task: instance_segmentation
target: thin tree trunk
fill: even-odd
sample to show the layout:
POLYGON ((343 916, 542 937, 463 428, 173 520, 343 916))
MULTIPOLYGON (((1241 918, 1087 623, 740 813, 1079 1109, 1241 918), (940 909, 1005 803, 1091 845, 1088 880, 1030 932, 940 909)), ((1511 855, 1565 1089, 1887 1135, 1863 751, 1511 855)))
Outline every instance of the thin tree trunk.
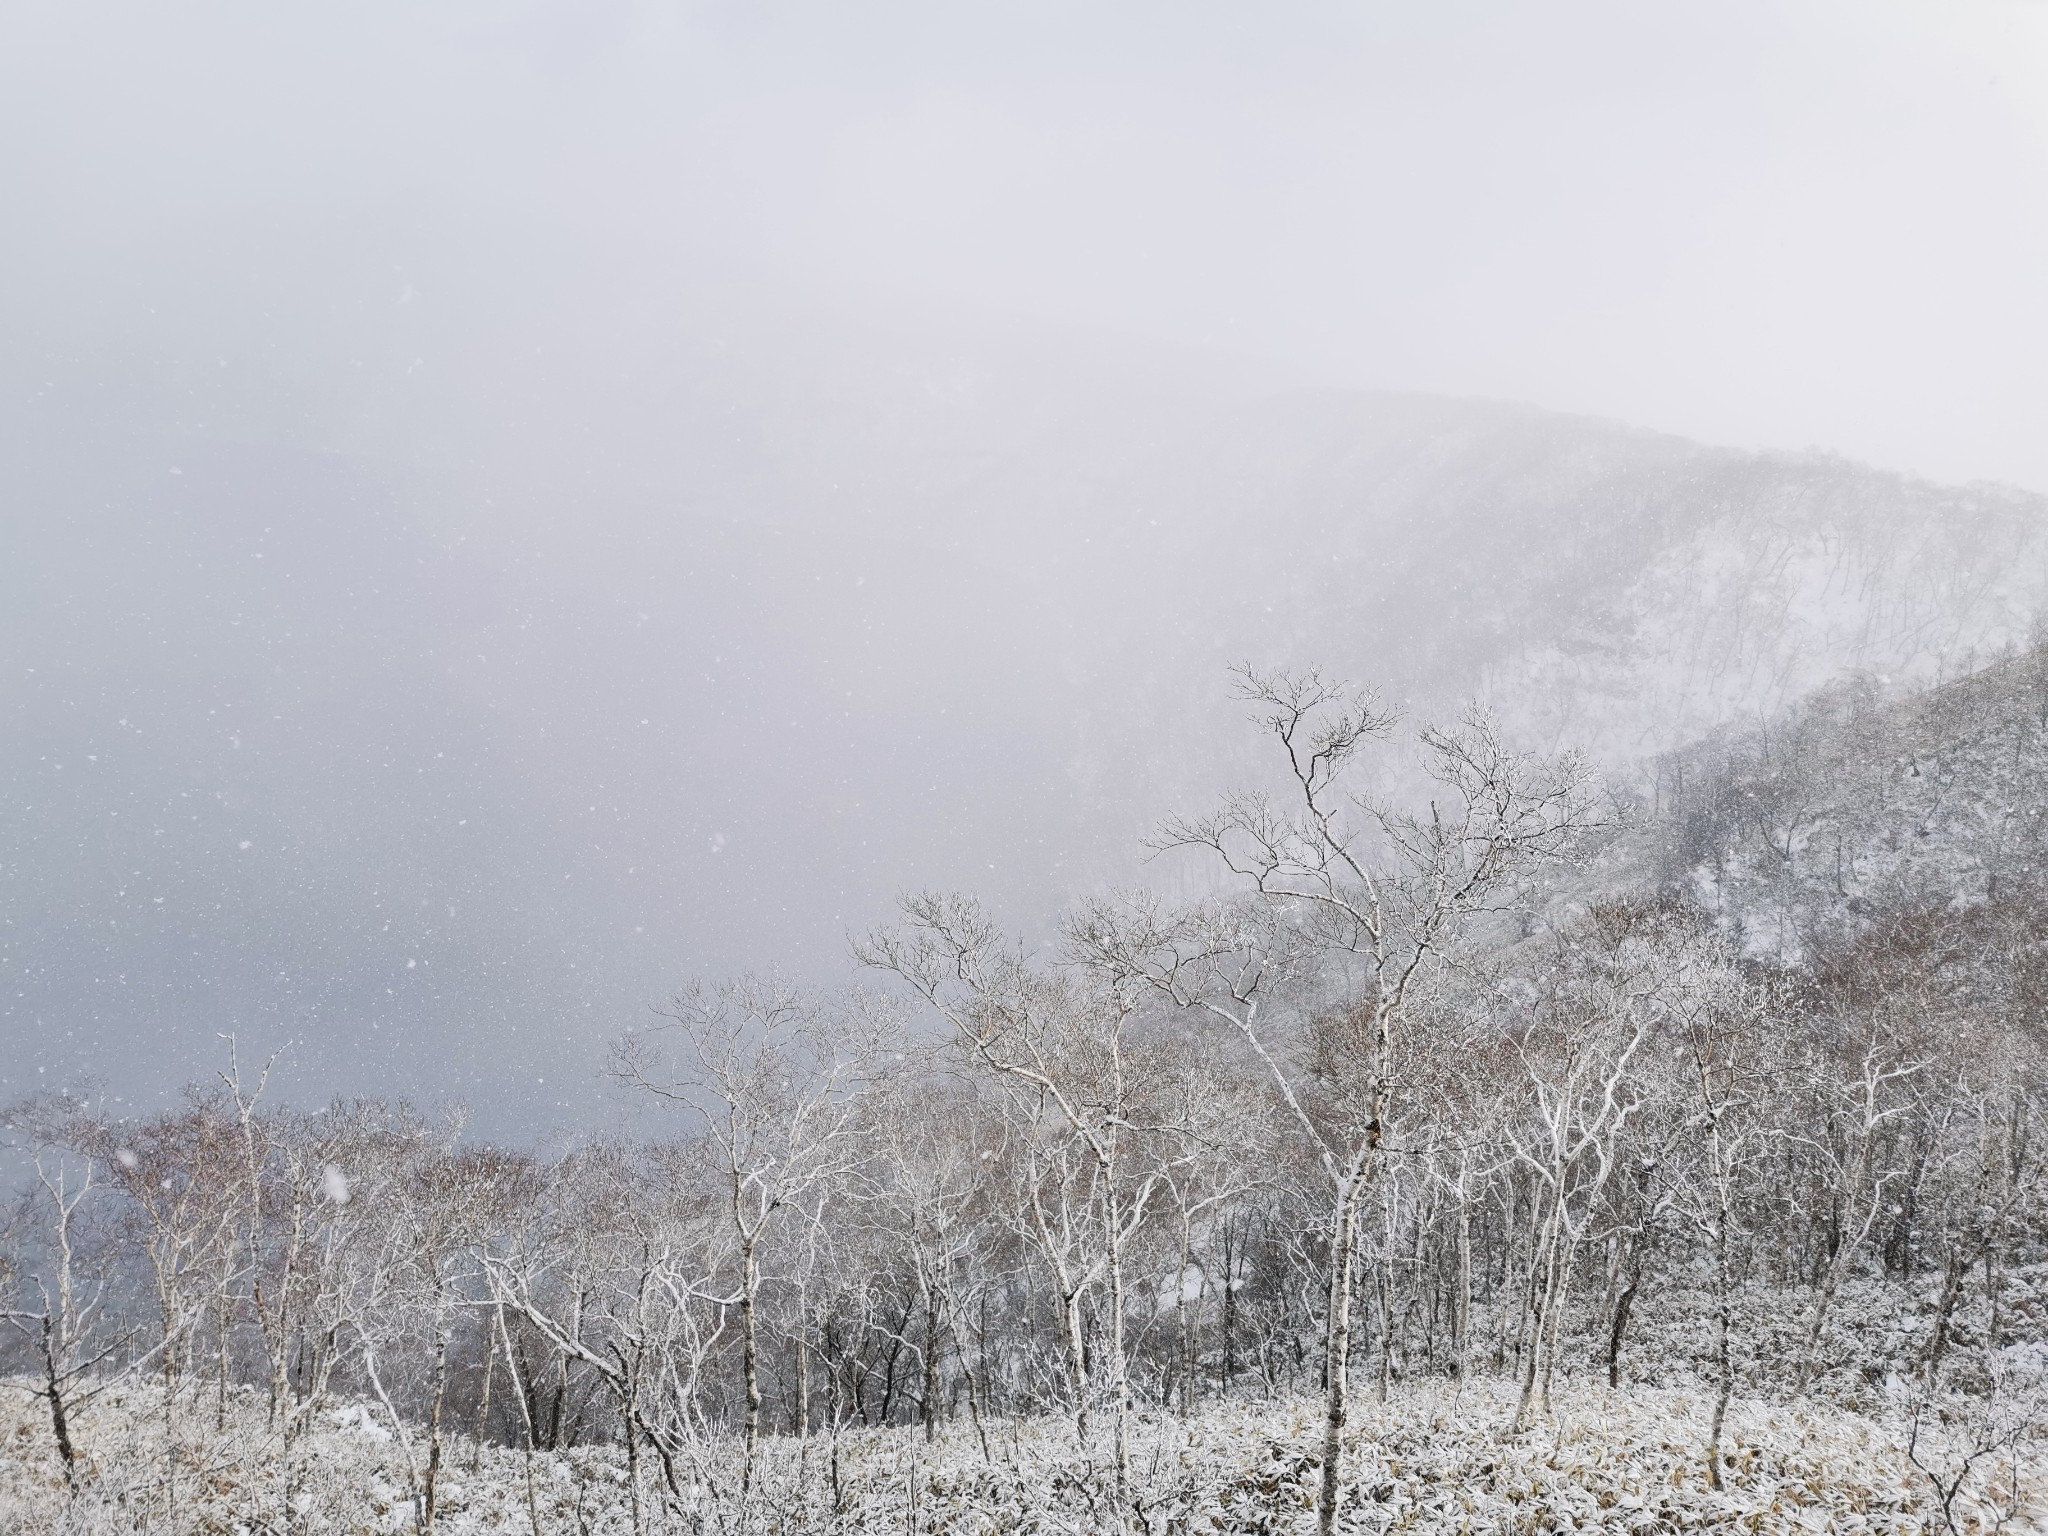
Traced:
POLYGON ((1973 1266, 1972 1257, 1959 1235, 1946 1256, 1943 1292, 1937 1310, 1935 1324, 1927 1351, 1924 1372, 1925 1389, 1931 1393, 1938 1378, 1939 1369, 1949 1341, 1953 1314, 1968 1276, 1973 1266))
POLYGON ((406 1474, 410 1502, 413 1508, 415 1529, 424 1535, 426 1528, 426 1503, 411 1437, 386 1388, 377 1367, 374 1349, 366 1344, 362 1355, 365 1374, 390 1423, 393 1437, 401 1453, 406 1474))
POLYGON ((1557 1246, 1557 1257, 1554 1267, 1556 1280, 1554 1293, 1546 1305, 1548 1317, 1547 1337, 1542 1348, 1543 1364, 1538 1396, 1540 1411, 1547 1417, 1552 1415, 1551 1391, 1556 1362, 1561 1349, 1561 1338, 1574 1271, 1577 1242, 1561 1240, 1557 1246))
POLYGON ((67 1493, 76 1494, 75 1472, 76 1452, 71 1436, 60 1382, 52 1319, 47 1310, 42 1319, 41 1340, 46 1372, 45 1395, 49 1404, 54 1439, 63 1469, 67 1493))
POLYGON ((216 1332, 217 1360, 216 1393, 216 1430, 225 1430, 227 1389, 229 1366, 229 1301, 227 1280, 224 1275, 216 1306, 217 1323, 216 1332))
POLYGON ((1715 1266, 1715 1351, 1719 1382, 1706 1448, 1707 1470, 1710 1488, 1721 1490, 1721 1437, 1734 1386, 1732 1347, 1732 1284, 1729 1234, 1733 1204, 1729 1170, 1717 1115, 1711 1126, 1709 1142, 1710 1170, 1713 1176, 1716 1204, 1714 1232, 1715 1266))
POLYGON ((1129 1426, 1131 1406, 1125 1347, 1125 1284, 1120 1227, 1116 1210, 1110 1209, 1109 1270, 1111 1301, 1111 1377, 1114 1394, 1114 1478, 1120 1524, 1128 1517, 1130 1443, 1129 1426))
POLYGON ((495 1308, 497 1329, 504 1352, 515 1398, 519 1402, 524 1438, 523 1450, 524 1488, 532 1536, 541 1536, 537 1512, 537 1503, 533 1467, 536 1436, 532 1408, 520 1375, 505 1320, 503 1305, 501 1301, 495 1308))
POLYGON ((1467 1377, 1473 1286, 1472 1240, 1470 1208, 1461 1181, 1458 1198, 1457 1247, 1456 1252, 1457 1272, 1453 1319, 1453 1374, 1462 1385, 1467 1377))
POLYGON ((1083 1455, 1087 1453, 1090 1435, 1089 1406, 1090 1384, 1080 1310, 1080 1293, 1078 1289, 1064 1293, 1062 1300, 1063 1324, 1065 1330, 1074 1396, 1077 1439, 1083 1455))
POLYGON ((1716 1334, 1715 1345, 1719 1384, 1710 1427, 1707 1449, 1709 1486, 1718 1491, 1721 1487, 1721 1436, 1734 1385, 1731 1339, 1732 1321, 1732 1301, 1728 1270, 1727 1207, 1725 1194, 1716 1232, 1716 1334))
MULTIPOLYGON (((1176 1402, 1180 1414, 1184 1419, 1191 1411, 1192 1346, 1186 1285, 1191 1261, 1191 1218, 1185 1208, 1182 1212, 1182 1226, 1175 1306, 1176 1330, 1175 1352, 1176 1402)), ((1206 1289, 1206 1276, 1202 1288, 1206 1289)))
POLYGON ((622 1415, 627 1464, 627 1477, 629 1497, 629 1515, 633 1536, 641 1536, 643 1525, 640 1470, 638 1420, 634 1401, 637 1396, 636 1385, 633 1374, 629 1371, 625 1385, 626 1389, 624 1411, 622 1415))
POLYGON ((176 1390, 175 1353, 174 1345, 167 1340, 164 1376, 164 1423, 166 1450, 166 1467, 165 1484, 167 1529, 175 1531, 177 1524, 177 1488, 178 1452, 175 1399, 176 1390))
POLYGON ((1222 1232, 1224 1265, 1221 1326, 1223 1337, 1223 1385, 1226 1396, 1234 1389, 1235 1367, 1236 1300, 1235 1273, 1241 1261, 1242 1238, 1232 1244, 1236 1223, 1226 1220, 1222 1232))
POLYGON ((1356 1208, 1365 1184, 1363 1169, 1355 1169, 1338 1189, 1337 1226, 1331 1259, 1324 1367, 1326 1408, 1317 1520, 1318 1536, 1334 1536, 1340 1492, 1342 1439, 1347 1420, 1347 1370, 1351 1343, 1352 1275, 1356 1242, 1356 1208))
POLYGON ((794 1347, 795 1405, 794 1431, 799 1441, 807 1441, 810 1427, 810 1370, 805 1323, 800 1314, 799 1328, 794 1347))
MULTIPOLYGON (((965 1380, 967 1400, 972 1424, 986 1464, 993 1466, 992 1453, 985 1427, 980 1397, 987 1387, 979 1382, 959 1327, 957 1310, 949 1310, 948 1326, 965 1380)), ((984 1364, 981 1375, 986 1376, 986 1349, 982 1353, 984 1364)))
POLYGON ((759 1378, 756 1296, 759 1281, 757 1260, 754 1242, 750 1239, 743 1244, 742 1259, 743 1372, 745 1393, 743 1495, 751 1489, 758 1447, 761 1406, 762 1401, 759 1378))
POLYGON ((448 1341, 445 1315, 437 1318, 437 1343, 435 1360, 434 1389, 429 1412, 429 1447, 424 1482, 423 1506, 425 1536, 433 1536, 436 1527, 438 1479, 443 1457, 442 1423, 446 1394, 448 1341))
POLYGON ((489 1431, 495 1369, 498 1353, 495 1347, 486 1347, 486 1370, 481 1391, 481 1400, 475 1423, 471 1469, 472 1476, 480 1471, 483 1445, 489 1431))
POLYGON ((1558 1219, 1554 1207, 1530 1249, 1530 1275, 1520 1327, 1527 1349, 1521 1362, 1522 1385, 1509 1433, 1520 1433, 1528 1427, 1540 1377, 1544 1339, 1556 1286, 1558 1219))
POLYGON ((1642 1277, 1642 1257, 1639 1250, 1632 1249, 1630 1267, 1626 1284, 1616 1301, 1609 1330, 1607 1354, 1607 1379, 1610 1390, 1620 1387, 1620 1356, 1633 1306, 1640 1289, 1642 1277))
POLYGON ((1875 1216, 1877 1193, 1874 1189, 1868 1195, 1870 1209, 1856 1234, 1850 1233, 1855 1204, 1870 1176, 1870 1136, 1866 1131, 1843 1196, 1843 1210, 1834 1248, 1821 1274, 1814 1308, 1796 1378, 1797 1390, 1804 1391, 1818 1373, 1824 1328, 1842 1278, 1861 1240, 1867 1236, 1875 1216))
POLYGON ((1379 1326, 1379 1352, 1378 1367, 1375 1377, 1375 1401, 1382 1406, 1388 1402, 1392 1373, 1396 1325, 1391 1277, 1391 1257, 1387 1254, 1373 1268, 1379 1326))
POLYGON ((920 1415, 924 1439, 929 1443, 935 1438, 940 1386, 939 1325, 935 1287, 927 1284, 924 1291, 925 1327, 920 1415))

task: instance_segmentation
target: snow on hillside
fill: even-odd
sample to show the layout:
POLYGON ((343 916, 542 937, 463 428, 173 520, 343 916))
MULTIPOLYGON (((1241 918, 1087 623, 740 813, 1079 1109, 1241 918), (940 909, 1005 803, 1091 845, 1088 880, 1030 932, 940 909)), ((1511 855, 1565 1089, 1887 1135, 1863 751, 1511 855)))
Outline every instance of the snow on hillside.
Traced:
POLYGON ((1726 488, 1696 487, 1685 508, 1690 523, 1621 584, 1597 595, 1552 635, 1537 634, 1490 668, 1486 691, 1526 735, 1591 748, 1610 760, 1638 759, 1717 729, 1771 720, 1825 686, 1857 674, 1891 698, 1954 681, 2029 643, 2048 608, 2048 511, 2036 496, 1993 486, 1941 491, 1824 459, 1768 458, 1722 466, 1726 488))
MULTIPOLYGON (((1910 1452, 1911 1430, 1816 1403, 1777 1407, 1739 1402, 1731 1415, 1722 1490, 1710 1489, 1700 1451, 1711 1394, 1676 1389, 1580 1390, 1559 1397, 1556 1421, 1519 1436, 1504 1434, 1513 1399, 1505 1383, 1406 1387, 1385 1405, 1361 1404, 1354 1418, 1351 1486, 1341 1528, 1351 1532, 1624 1531, 1728 1530, 1913 1532, 1941 1527, 1930 1472, 1946 1480, 1960 1464, 1961 1445, 1930 1429, 1910 1452)), ((741 1498, 739 1449, 723 1439, 679 1458, 673 1491, 643 1452, 637 1513, 622 1454, 610 1447, 535 1454, 531 1466, 513 1449, 457 1443, 443 1475, 435 1529, 453 1535, 654 1530, 1045 1533, 1114 1528, 1106 1504, 1106 1448, 1080 1456, 1070 1420, 1048 1418, 947 1428, 930 1444, 912 1429, 769 1440, 750 1494, 741 1498)), ((289 1517, 284 1464, 255 1397, 236 1395, 221 1415, 208 1392, 181 1404, 178 1515, 163 1519, 163 1401, 147 1388, 101 1399, 80 1427, 91 1465, 79 1495, 68 1500, 35 1405, 16 1392, 0 1400, 0 1529, 23 1536, 74 1536, 138 1528, 245 1533, 292 1530, 359 1536, 416 1529, 404 1444, 365 1406, 332 1409, 294 1446, 289 1517)), ((1314 1404, 1279 1402, 1214 1405, 1189 1420, 1149 1415, 1133 1439, 1135 1528, 1151 1532, 1270 1533, 1311 1530, 1319 1425, 1314 1404)), ((1952 1509, 1960 1532, 2048 1530, 2048 1465, 2030 1451, 2018 1464, 2001 1452, 1980 1461, 1952 1509)))
POLYGON ((1965 677, 1903 698, 1888 698, 1878 679, 1862 677, 1816 693, 1765 727, 1715 734, 1661 760, 1654 771, 1653 815, 1634 874, 1683 893, 1740 938, 1751 953, 1798 963, 1818 941, 1839 941, 1863 929, 1877 912, 1971 913, 1992 903, 2037 900, 2048 837, 2048 650, 2031 649, 1965 677))

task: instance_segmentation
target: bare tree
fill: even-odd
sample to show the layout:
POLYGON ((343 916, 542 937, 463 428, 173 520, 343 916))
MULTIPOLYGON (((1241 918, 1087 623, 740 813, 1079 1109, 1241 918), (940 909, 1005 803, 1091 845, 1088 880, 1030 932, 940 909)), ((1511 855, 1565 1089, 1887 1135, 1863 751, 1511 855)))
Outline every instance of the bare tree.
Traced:
POLYGON ((1551 1000, 1517 1042, 1531 1094, 1526 1134, 1509 1133, 1518 1161, 1535 1179, 1540 1193, 1533 1210, 1537 1224, 1526 1294, 1530 1331, 1522 1384, 1510 1431, 1526 1429, 1532 1411, 1550 1413, 1550 1388, 1578 1252, 1602 1213, 1610 1179, 1620 1158, 1620 1143, 1643 1100, 1633 1072, 1651 1029, 1644 976, 1602 975, 1551 1000))
POLYGON ((1129 999, 1122 985, 1088 986, 1085 980, 1034 968, 971 899, 926 895, 906 899, 900 926, 873 934, 855 949, 862 962, 903 977, 946 1023, 963 1050, 1002 1085, 1020 1121, 1025 1194, 1031 1229, 1057 1280, 1080 1441, 1087 1446, 1090 1386, 1083 1314, 1086 1294, 1098 1280, 1107 1288, 1107 1359, 1113 1427, 1112 1467, 1118 1511, 1129 1511, 1131 1386, 1126 1336, 1127 1294, 1126 1250, 1150 1216, 1165 1175, 1143 1144, 1151 1113, 1143 1104, 1146 1086, 1158 1079, 1133 1060, 1129 999))
POLYGON ((39 1271, 23 1278, 0 1256, 0 1318, 30 1337, 42 1367, 40 1380, 23 1388, 44 1400, 67 1491, 77 1492, 80 1455, 73 1428, 79 1411, 120 1378, 113 1373, 95 1381, 93 1374, 123 1351, 132 1334, 113 1325, 108 1308, 108 1273, 81 1273, 81 1208, 94 1188, 94 1168, 88 1160, 74 1167, 59 1150, 37 1146, 33 1158, 44 1234, 44 1262, 39 1271), (3 1305, 25 1278, 35 1289, 41 1305, 34 1311, 3 1305))
POLYGON ((1681 1042, 1690 1094, 1694 1152, 1680 1204, 1712 1251, 1713 1345, 1716 1391, 1704 1454, 1710 1486, 1722 1487, 1721 1436, 1736 1384, 1734 1296, 1739 1265, 1744 1187, 1754 1179, 1761 1149, 1771 1130, 1761 1112, 1764 1030, 1769 1014, 1763 989, 1743 979, 1709 940, 1682 957, 1660 989, 1659 1002, 1681 1042))
POLYGON ((1884 1207, 1887 1187, 1904 1176, 1905 1170, 1880 1165, 1880 1138, 1886 1127, 1915 1107, 1909 1088, 1927 1065, 1925 1059, 1906 1055, 1899 1040, 1877 1020, 1871 1020, 1859 1051, 1844 1061, 1822 1046, 1809 1063, 1821 1117, 1820 1135, 1794 1133, 1809 1150, 1826 1181, 1834 1206, 1832 1245, 1814 1287, 1814 1298, 1797 1372, 1797 1385, 1804 1390, 1822 1369, 1825 1327, 1842 1280, 1869 1238, 1884 1207))
POLYGON ((693 1110, 704 1125, 705 1144, 727 1189, 729 1213, 738 1249, 744 1392, 745 1487, 751 1487, 762 1422, 759 1312, 764 1244, 801 1199, 821 1185, 846 1176, 856 1161, 859 1096, 877 1051, 875 1022, 853 1011, 831 1017, 816 1002, 781 984, 750 978, 715 988, 696 988, 678 994, 660 1015, 664 1023, 628 1037, 614 1054, 615 1070, 624 1082, 661 1100, 693 1110), (677 1053, 671 1062, 660 1048, 670 1043, 677 1053))
POLYGON ((1437 789, 1424 811, 1404 811, 1353 786, 1365 750, 1391 738, 1397 717, 1371 697, 1319 674, 1239 669, 1236 693, 1255 707, 1254 721, 1280 750, 1287 788, 1284 801, 1251 791, 1232 794, 1206 816, 1169 818, 1156 846, 1202 851, 1249 895, 1253 916, 1226 908, 1167 917, 1145 902, 1091 907, 1070 928, 1076 951, 1115 979, 1146 982, 1180 1006, 1202 1009, 1237 1030, 1261 1061, 1329 1180, 1331 1232, 1323 1357, 1325 1420, 1317 1530, 1332 1536, 1338 1506, 1361 1199, 1377 1173, 1399 1084, 1396 1053, 1422 983, 1471 918, 1508 906, 1529 867, 1562 853, 1587 820, 1584 771, 1575 757, 1542 761, 1510 752, 1487 717, 1474 711, 1458 729, 1422 731, 1423 769, 1437 789), (1342 1062, 1341 1073, 1317 1081, 1309 1064, 1289 1057, 1267 1025, 1264 1006, 1273 983, 1301 971, 1312 958, 1322 983, 1350 1001, 1333 1019, 1324 1059, 1342 1062))

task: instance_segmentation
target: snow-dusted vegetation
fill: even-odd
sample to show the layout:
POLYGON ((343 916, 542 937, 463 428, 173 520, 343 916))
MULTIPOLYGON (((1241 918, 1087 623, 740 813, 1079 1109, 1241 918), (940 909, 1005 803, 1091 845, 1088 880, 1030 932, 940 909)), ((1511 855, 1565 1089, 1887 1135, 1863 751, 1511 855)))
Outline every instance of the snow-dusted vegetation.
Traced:
POLYGON ((38 1096, 7 1111, 30 1173, 5 1244, 10 1530, 997 1530, 2020 1529, 2039 1519, 2048 1365, 2048 1212, 2043 1209, 2037 661, 2023 657, 1904 707, 1814 707, 1774 737, 1710 743, 1668 763, 1653 804, 1602 790, 1576 760, 1514 753, 1484 715, 1409 738, 1371 699, 1310 673, 1239 676, 1281 786, 1163 822, 1157 844, 1213 876, 1184 904, 1143 893, 1085 903, 1034 953, 963 896, 920 895, 855 945, 872 981, 832 998, 757 979, 688 988, 612 1052, 610 1074, 668 1130, 551 1155, 484 1145, 395 1103, 277 1106, 266 1068, 235 1060, 173 1112, 120 1118, 83 1095, 38 1096), (1370 794, 1370 769, 1407 751, 1436 790, 1412 812, 1370 794))
MULTIPOLYGON (((436 1496, 436 1528, 453 1536, 540 1531, 620 1533, 642 1530, 1049 1533, 1120 1528, 1160 1532, 1269 1533, 1312 1530, 1320 1424, 1308 1404, 1250 1401, 1206 1405, 1188 1417, 1147 1412, 1133 1429, 1132 1504, 1120 1523, 1108 1496, 1107 1445, 1080 1448, 1071 1421, 1043 1418, 942 1427, 850 1428, 767 1442, 746 1480, 742 1448, 729 1436, 692 1442, 677 1459, 675 1480, 634 1476, 618 1446, 599 1444, 534 1453, 452 1436, 436 1496)), ((1575 1389, 1558 1397, 1553 1421, 1517 1434, 1502 1429, 1513 1395, 1498 1384, 1417 1386, 1362 1412, 1346 1446, 1352 1477, 1337 1524, 1343 1531, 1714 1530, 1917 1532, 1944 1522, 1934 1480, 1960 1465, 1960 1440, 1913 1435, 1909 1422, 1875 1423, 1827 1404, 1740 1408, 1731 1416, 1722 1488, 1710 1487, 1696 1457, 1709 1399, 1668 1389, 1575 1389)), ((258 1399, 238 1391, 227 1406, 195 1401, 180 1419, 180 1455, 189 1470, 179 1518, 191 1529, 240 1533, 297 1528, 353 1536, 415 1529, 418 1473, 398 1439, 358 1405, 326 1411, 304 1434, 289 1478, 258 1399)), ((161 1401, 133 1391, 101 1400, 84 1418, 90 1477, 75 1496, 31 1444, 45 1429, 13 1409, 0 1428, 14 1458, 0 1493, 0 1525, 12 1533, 91 1533, 165 1528, 161 1401)), ((1958 1531, 2024 1530, 2041 1512, 2045 1469, 2001 1453, 1987 1459, 1947 1508, 1958 1531)))

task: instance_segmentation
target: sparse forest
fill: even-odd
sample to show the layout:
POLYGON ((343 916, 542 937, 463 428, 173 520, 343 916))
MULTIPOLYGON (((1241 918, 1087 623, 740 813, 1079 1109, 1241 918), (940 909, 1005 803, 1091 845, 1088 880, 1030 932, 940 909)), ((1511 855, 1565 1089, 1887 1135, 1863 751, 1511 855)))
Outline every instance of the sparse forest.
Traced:
POLYGON ((1199 900, 1107 895, 1076 907, 1049 944, 1025 946, 970 896, 920 894, 854 944, 861 982, 829 997, 757 977, 691 985, 622 1037, 605 1068, 669 1129, 545 1159, 390 1101, 287 1108, 263 1064, 232 1053, 173 1110, 115 1118, 87 1092, 39 1095, 5 1111, 25 1179, 0 1245, 9 1419, 0 1505, 10 1530, 547 1531, 1667 1529, 1756 1517, 1746 1528, 1988 1529, 2037 1508, 2048 1340, 2042 823, 2048 739, 2038 654, 1896 706, 1830 694, 1772 735, 1715 740, 1665 760, 1642 799, 1597 783, 1576 760, 1516 753, 1483 715, 1409 735, 1388 710, 1314 673, 1240 673, 1273 786, 1162 822, 1156 848, 1207 873, 1199 900))

